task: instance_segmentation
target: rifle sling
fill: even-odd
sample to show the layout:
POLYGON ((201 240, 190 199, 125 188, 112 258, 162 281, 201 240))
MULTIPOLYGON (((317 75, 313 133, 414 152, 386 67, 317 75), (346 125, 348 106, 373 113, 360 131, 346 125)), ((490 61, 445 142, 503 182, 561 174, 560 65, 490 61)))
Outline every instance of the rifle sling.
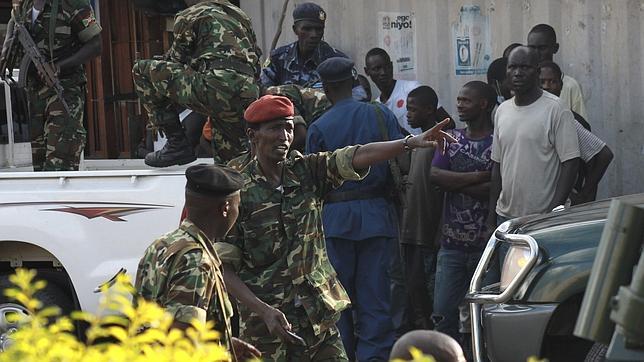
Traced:
POLYGON ((53 0, 52 9, 50 16, 49 27, 49 42, 50 58, 50 62, 53 63, 54 59, 53 53, 55 37, 56 23, 58 15, 59 3, 60 0, 53 0))

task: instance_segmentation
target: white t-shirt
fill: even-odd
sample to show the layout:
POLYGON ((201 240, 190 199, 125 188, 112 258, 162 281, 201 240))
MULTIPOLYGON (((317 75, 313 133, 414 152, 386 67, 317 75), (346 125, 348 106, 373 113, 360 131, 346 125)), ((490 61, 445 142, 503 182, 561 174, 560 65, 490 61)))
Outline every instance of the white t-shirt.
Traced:
MULTIPOLYGON (((417 135, 423 132, 420 128, 411 128, 408 123, 407 116, 406 102, 408 94, 413 90, 421 85, 418 81, 402 80, 396 80, 395 86, 388 100, 383 104, 393 112, 396 117, 401 128, 405 129, 408 132, 413 135, 417 135)), ((379 96, 376 101, 382 103, 382 102, 379 96)), ((437 106, 437 109, 441 107, 440 101, 437 106)))
POLYGON ((579 83, 573 78, 567 75, 564 75, 562 89, 560 93, 560 97, 564 105, 569 106, 567 107, 580 115, 589 122, 586 110, 582 92, 579 83))
POLYGON ((502 188, 496 209, 497 214, 510 218, 545 212, 553 198, 561 168, 561 163, 580 156, 580 151, 574 117, 571 111, 563 105, 558 97, 544 91, 542 96, 535 102, 527 106, 517 106, 513 98, 504 102, 499 106, 494 118, 495 128, 491 159, 500 164, 502 188))

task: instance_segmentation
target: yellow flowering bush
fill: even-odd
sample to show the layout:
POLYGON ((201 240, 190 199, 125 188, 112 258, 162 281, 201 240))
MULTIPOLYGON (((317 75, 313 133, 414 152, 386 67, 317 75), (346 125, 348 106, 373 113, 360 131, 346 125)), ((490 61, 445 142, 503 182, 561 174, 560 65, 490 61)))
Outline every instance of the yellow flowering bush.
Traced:
POLYGON ((154 303, 139 299, 135 307, 131 301, 132 286, 127 275, 120 275, 111 289, 104 288, 96 315, 85 312, 74 312, 68 317, 62 315, 58 307, 44 306, 34 295, 46 286, 46 281, 35 280, 36 272, 32 270, 17 269, 15 274, 9 279, 16 287, 5 290, 5 295, 22 305, 29 311, 29 316, 15 314, 13 318, 19 318, 20 327, 12 336, 14 342, 4 353, 0 353, 0 362, 13 362, 17 361, 34 362, 138 362, 142 361, 169 362, 230 361, 231 358, 225 347, 218 344, 219 334, 210 322, 205 324, 194 321, 186 332, 172 328, 172 316, 154 303), (74 331, 74 321, 83 321, 89 325, 86 331, 86 342, 78 340, 74 331))
MULTIPOLYGON (((412 357, 412 358, 411 362, 435 362, 435 360, 432 356, 424 355, 422 351, 420 349, 413 347, 411 347, 409 351, 412 357)), ((390 362, 408 362, 402 359, 395 359, 390 362)))

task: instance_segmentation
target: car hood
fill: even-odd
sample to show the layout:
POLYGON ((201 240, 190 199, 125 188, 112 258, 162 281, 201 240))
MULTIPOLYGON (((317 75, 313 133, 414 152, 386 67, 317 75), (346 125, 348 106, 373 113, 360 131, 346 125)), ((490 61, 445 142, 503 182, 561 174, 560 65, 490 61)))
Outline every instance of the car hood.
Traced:
MULTIPOLYGON (((591 248, 597 248, 612 199, 608 199, 572 207, 561 211, 528 216, 512 220, 510 228, 510 232, 530 235, 537 241, 541 249, 545 251, 550 260, 573 251, 591 248)), ((644 206, 644 193, 617 197, 617 199, 631 203, 644 206)))

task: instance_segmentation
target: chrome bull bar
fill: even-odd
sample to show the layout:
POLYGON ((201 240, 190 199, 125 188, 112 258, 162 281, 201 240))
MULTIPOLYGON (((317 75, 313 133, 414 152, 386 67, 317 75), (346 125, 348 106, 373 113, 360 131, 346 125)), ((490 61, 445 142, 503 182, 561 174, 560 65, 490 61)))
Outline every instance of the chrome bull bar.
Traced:
POLYGON ((481 305, 490 303, 494 304, 505 303, 514 295, 525 278, 536 262, 538 257, 538 244, 531 236, 519 234, 507 234, 499 230, 504 229, 502 224, 495 232, 493 237, 491 237, 486 246, 472 278, 466 300, 470 305, 472 340, 472 351, 475 362, 484 362, 484 356, 481 314, 481 305), (504 291, 499 294, 489 293, 484 293, 481 288, 485 273, 492 259, 494 252, 502 243, 506 243, 525 246, 529 247, 529 255, 526 263, 515 276, 504 291))

